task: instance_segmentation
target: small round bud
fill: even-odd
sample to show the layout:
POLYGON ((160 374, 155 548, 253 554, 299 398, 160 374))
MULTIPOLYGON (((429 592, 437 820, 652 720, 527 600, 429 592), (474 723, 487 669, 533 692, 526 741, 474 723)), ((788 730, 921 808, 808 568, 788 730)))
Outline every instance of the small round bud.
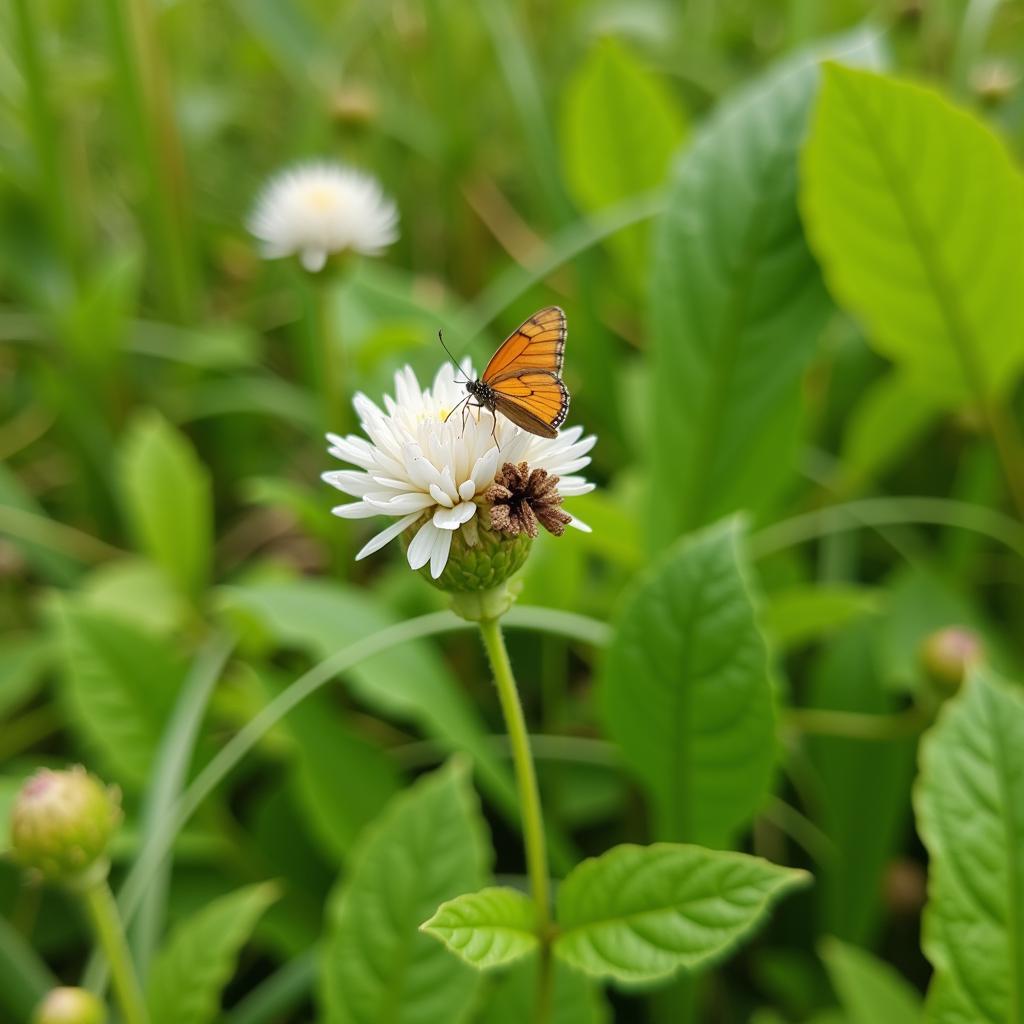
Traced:
POLYGON ((51 990, 37 1007, 32 1018, 32 1024, 104 1024, 106 1017, 105 1008, 97 997, 85 989, 69 987, 61 987, 51 990))
POLYGON ((1005 61, 994 59, 985 62, 976 67, 970 77, 970 84, 977 97, 988 106, 995 106, 1005 101, 1019 84, 1020 76, 1016 69, 1005 61))
POLYGON ((109 789, 79 765, 64 771, 38 770, 22 787, 16 799, 11 816, 11 851, 18 864, 49 881, 73 885, 86 885, 105 876, 108 866, 105 855, 108 844, 121 819, 119 792, 115 789, 109 789))
POLYGON ((921 665, 930 681, 940 692, 951 694, 959 688, 969 668, 982 660, 984 653, 982 642, 975 631, 962 626, 949 626, 929 634, 921 645, 919 656, 921 665))
MULTIPOLYGON (((496 530, 490 525, 489 506, 480 504, 476 517, 453 534, 449 555, 444 569, 438 578, 432 578, 427 565, 418 570, 421 576, 439 589, 452 593, 470 593, 495 590, 523 566, 529 554, 532 537, 524 532, 515 535, 496 530)), ((403 543, 406 547, 415 536, 421 524, 417 521, 403 534, 403 543)))

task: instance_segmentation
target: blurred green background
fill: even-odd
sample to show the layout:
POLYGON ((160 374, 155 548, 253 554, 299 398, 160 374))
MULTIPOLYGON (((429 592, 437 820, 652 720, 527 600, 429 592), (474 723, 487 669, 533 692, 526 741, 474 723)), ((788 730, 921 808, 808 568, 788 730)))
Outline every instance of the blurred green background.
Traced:
MULTIPOLYGON (((358 390, 378 401, 406 362, 428 381, 442 358, 435 334, 480 365, 500 339, 536 308, 556 302, 567 310, 570 420, 600 437, 587 473, 599 489, 568 504, 595 531, 536 541, 519 601, 609 620, 630 582, 675 538, 735 511, 746 514, 761 609, 783 704, 826 715, 782 718, 778 786, 740 847, 815 868, 817 888, 789 903, 757 943, 705 985, 702 1021, 803 1020, 838 1010, 815 944, 824 933, 873 950, 922 990, 930 973, 917 939, 926 858, 910 824, 914 739, 862 740, 828 711, 899 716, 923 684, 916 652, 932 629, 956 623, 976 629, 1001 668, 1020 666, 1022 530, 1010 489, 1021 474, 1016 363, 992 404, 910 386, 873 335, 874 312, 848 299, 841 270, 820 279, 829 238, 804 240, 797 208, 798 162, 810 102, 787 113, 768 69, 806 47, 862 47, 862 63, 932 84, 996 129, 1016 154, 1024 140, 1024 101, 1019 85, 1024 5, 1016 2, 618 2, 198 0, 10 0, 0 19, 0 808, 32 765, 81 761, 124 789, 128 820, 114 867, 121 872, 138 848, 140 806, 187 663, 215 629, 237 632, 241 646, 211 704, 198 747, 201 764, 310 662, 379 627, 446 606, 392 547, 357 565, 351 556, 383 523, 332 519, 323 432, 356 429, 348 398, 358 390), (400 240, 384 254, 309 278, 292 260, 263 261, 244 223, 265 180, 295 160, 333 157, 374 174, 400 208, 400 240), (745 323, 762 351, 722 384, 705 349, 722 323, 745 323), (760 232, 750 251, 785 250, 768 281, 737 261, 750 225, 760 232), (321 343, 332 346, 343 409, 332 408, 321 343)), ((231 1006, 285 964, 299 962, 299 982, 279 1013, 236 1020, 311 1020, 312 955, 326 892, 360 829, 386 797, 465 738, 425 708, 381 697, 394 677, 458 695, 495 732, 500 721, 474 637, 409 644, 360 670, 352 690, 323 693, 267 736, 179 836, 168 914, 172 922, 222 892, 271 876, 287 891, 262 921, 226 998, 231 1006)), ((642 799, 622 773, 570 757, 541 767, 546 801, 562 832, 561 865, 624 839, 649 839, 642 799)), ((580 641, 516 630, 510 641, 537 733, 600 740, 591 686, 594 648, 580 641)), ((55 895, 30 892, 0 863, 0 905, 10 950, 31 944, 61 976, 75 977, 87 957, 83 929, 55 895)), ((500 875, 522 873, 517 837, 485 789, 500 875)), ((644 996, 617 995, 615 1020, 666 1020, 644 996)))

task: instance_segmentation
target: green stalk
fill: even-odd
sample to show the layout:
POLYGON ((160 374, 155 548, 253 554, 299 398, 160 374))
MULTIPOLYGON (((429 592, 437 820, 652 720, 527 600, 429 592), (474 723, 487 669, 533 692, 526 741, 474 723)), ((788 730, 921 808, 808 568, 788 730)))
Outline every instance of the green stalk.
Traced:
POLYGON ((149 0, 104 0, 112 60, 123 110, 125 140, 143 184, 147 226, 158 271, 155 277, 163 290, 162 299, 165 310, 171 318, 185 323, 195 316, 196 292, 184 200, 184 177, 177 133, 164 85, 149 0))
POLYGON ((550 890, 544 823, 535 769, 522 707, 500 625, 499 619, 484 619, 479 624, 484 646, 490 662, 509 738, 520 801, 527 868, 537 921, 538 936, 541 948, 534 1024, 544 1024, 550 1017, 552 987, 551 943, 552 933, 550 890))
POLYGON ((64 134, 59 128, 51 102, 36 22, 33 15, 35 5, 29 0, 13 0, 16 39, 22 73, 25 81, 29 123, 41 184, 37 197, 38 204, 49 225, 54 242, 73 277, 79 269, 78 248, 65 172, 67 163, 60 150, 64 134))
POLYGON ((105 878, 83 889, 81 897, 98 943, 103 949, 109 964, 114 988, 125 1024, 148 1024, 148 1015, 141 989, 129 953, 123 927, 113 895, 105 878))

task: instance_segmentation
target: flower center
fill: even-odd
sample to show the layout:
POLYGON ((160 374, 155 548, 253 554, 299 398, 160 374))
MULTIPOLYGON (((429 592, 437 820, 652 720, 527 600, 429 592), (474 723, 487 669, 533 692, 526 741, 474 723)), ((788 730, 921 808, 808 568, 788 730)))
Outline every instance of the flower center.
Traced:
POLYGON ((335 207, 337 202, 337 196, 333 189, 322 186, 312 186, 308 188, 306 199, 309 206, 314 210, 318 212, 325 212, 335 207))

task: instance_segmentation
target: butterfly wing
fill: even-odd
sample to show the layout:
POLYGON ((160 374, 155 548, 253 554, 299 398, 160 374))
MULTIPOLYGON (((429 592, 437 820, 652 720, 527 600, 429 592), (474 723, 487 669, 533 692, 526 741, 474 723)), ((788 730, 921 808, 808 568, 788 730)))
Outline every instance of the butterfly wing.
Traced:
POLYGON ((523 370, 544 370, 557 376, 561 374, 567 332, 565 315, 560 307, 550 306, 539 311, 528 319, 499 346, 484 371, 481 380, 492 386, 496 379, 523 370))
POLYGON ((557 429, 564 421, 568 412, 570 397, 567 389, 556 373, 546 370, 518 369, 504 372, 489 382, 492 392, 495 409, 523 429, 540 436, 551 438, 557 436, 557 429))

